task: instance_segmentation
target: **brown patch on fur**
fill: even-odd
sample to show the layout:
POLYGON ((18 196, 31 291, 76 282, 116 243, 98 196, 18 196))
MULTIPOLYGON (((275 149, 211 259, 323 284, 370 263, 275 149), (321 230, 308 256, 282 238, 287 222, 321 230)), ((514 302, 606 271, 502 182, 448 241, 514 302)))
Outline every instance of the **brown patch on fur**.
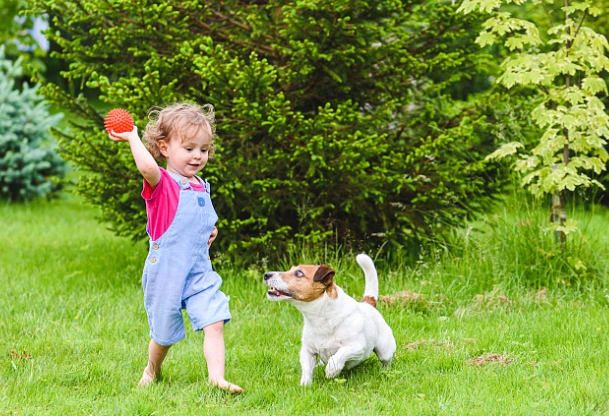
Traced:
POLYGON ((362 301, 362 303, 366 303, 369 304, 375 308, 376 308, 376 300, 374 297, 370 296, 365 296, 362 301))
POLYGON ((308 265, 299 265, 292 268, 288 271, 280 274, 281 278, 294 295, 294 299, 306 302, 310 302, 319 298, 327 291, 328 296, 334 299, 339 295, 333 282, 334 270, 326 266, 308 265))
POLYGON ((329 298, 334 299, 334 300, 337 299, 338 295, 337 285, 333 284, 328 287, 327 288, 326 292, 329 298))
POLYGON ((317 269, 313 277, 313 281, 318 282, 327 282, 331 280, 333 280, 334 274, 335 276, 335 271, 327 266, 322 264, 317 269))

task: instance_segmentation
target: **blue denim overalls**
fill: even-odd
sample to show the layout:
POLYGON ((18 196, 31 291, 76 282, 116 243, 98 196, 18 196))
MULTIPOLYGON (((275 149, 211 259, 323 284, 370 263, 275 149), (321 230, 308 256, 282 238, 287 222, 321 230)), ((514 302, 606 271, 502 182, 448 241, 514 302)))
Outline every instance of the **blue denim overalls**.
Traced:
POLYGON ((218 217, 211 202, 209 183, 200 180, 204 185, 207 192, 195 192, 186 178, 170 173, 180 186, 179 202, 175 217, 168 229, 157 241, 150 241, 150 246, 143 273, 142 280, 144 295, 144 303, 148 318, 151 338, 160 345, 169 346, 185 338, 182 309, 186 310, 194 330, 198 331, 211 324, 221 321, 228 322, 231 318, 227 296, 219 290, 223 280, 213 269, 209 256, 208 241, 218 217))

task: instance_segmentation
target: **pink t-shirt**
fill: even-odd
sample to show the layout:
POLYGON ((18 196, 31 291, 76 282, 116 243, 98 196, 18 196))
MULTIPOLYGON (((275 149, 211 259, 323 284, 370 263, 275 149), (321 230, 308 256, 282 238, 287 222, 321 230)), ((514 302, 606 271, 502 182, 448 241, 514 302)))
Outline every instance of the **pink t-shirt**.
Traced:
MULTIPOLYGON (((142 194, 143 199, 146 201, 146 208, 148 220, 147 225, 147 230, 150 238, 154 241, 161 237, 171 224, 175 216, 178 206, 179 201, 180 187, 166 169, 160 167, 161 179, 153 190, 145 179, 142 194)), ((190 182, 193 191, 206 192, 205 188, 200 182, 194 183, 190 182)))

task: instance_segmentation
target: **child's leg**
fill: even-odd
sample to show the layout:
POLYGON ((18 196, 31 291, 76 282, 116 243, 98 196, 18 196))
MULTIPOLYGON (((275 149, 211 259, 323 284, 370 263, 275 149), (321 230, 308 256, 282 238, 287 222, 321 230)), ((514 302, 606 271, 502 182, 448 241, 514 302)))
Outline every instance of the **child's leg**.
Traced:
POLYGON ((139 383, 140 386, 145 386, 149 384, 157 378, 160 374, 161 366, 169 350, 170 346, 163 346, 157 343, 153 340, 151 340, 149 346, 149 358, 147 367, 145 369, 141 379, 139 383))
POLYGON ((212 385, 233 393, 239 393, 244 392, 242 388, 225 380, 225 349, 223 335, 223 328, 224 322, 220 321, 203 328, 205 334, 204 343, 204 355, 207 362, 209 378, 212 385))

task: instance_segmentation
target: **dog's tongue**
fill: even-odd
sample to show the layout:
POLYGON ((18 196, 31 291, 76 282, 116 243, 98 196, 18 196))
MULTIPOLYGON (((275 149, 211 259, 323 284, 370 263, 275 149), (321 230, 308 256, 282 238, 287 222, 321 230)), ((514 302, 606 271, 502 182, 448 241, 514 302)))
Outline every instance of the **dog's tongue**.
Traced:
POLYGON ((273 287, 272 286, 268 292, 268 293, 278 297, 285 296, 289 297, 290 295, 286 293, 280 291, 273 287))

